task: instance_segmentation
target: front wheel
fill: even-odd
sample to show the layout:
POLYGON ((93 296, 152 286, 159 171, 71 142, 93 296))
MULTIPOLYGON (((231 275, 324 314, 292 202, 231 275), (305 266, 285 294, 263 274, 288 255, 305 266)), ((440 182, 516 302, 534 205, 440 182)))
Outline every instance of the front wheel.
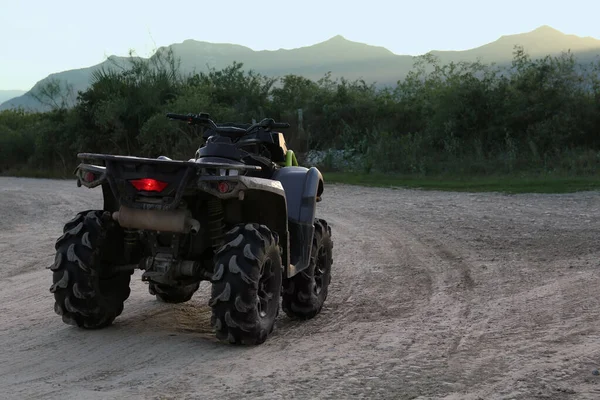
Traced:
POLYGON ((283 296, 282 307, 284 311, 289 317, 301 319, 310 319, 316 316, 320 312, 327 297, 329 284, 331 280, 332 254, 333 243, 331 236, 331 229, 325 220, 321 219, 316 219, 314 223, 315 229, 312 244, 311 256, 308 268, 289 279, 285 279, 283 283, 283 296))
POLYGON ((254 345, 263 343, 273 330, 279 310, 282 276, 282 263, 277 235, 263 225, 255 224, 239 224, 225 234, 224 244, 216 253, 214 263, 215 267, 212 280, 213 284, 210 303, 212 310, 211 324, 215 330, 218 339, 234 344, 247 344, 254 345))

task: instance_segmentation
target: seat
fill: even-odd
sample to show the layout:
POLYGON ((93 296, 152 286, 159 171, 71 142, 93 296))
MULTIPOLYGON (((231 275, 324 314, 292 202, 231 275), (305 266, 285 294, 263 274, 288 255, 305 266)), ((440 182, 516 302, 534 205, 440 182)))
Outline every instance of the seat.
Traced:
POLYGON ((285 160, 288 149, 286 144, 285 139, 283 134, 279 132, 271 132, 271 136, 273 140, 273 145, 271 151, 274 162, 284 162, 285 160))

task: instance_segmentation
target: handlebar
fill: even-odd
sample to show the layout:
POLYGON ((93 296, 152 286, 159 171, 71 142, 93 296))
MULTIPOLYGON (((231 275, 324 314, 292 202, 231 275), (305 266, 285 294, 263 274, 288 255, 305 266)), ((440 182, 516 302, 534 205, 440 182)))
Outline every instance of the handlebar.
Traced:
POLYGON ((218 129, 217 125, 210 119, 210 115, 205 113, 195 114, 191 114, 191 113, 184 115, 183 114, 167 113, 167 118, 175 120, 180 120, 187 121, 191 125, 203 125, 208 126, 213 129, 218 129))
POLYGON ((286 123, 281 123, 275 122, 275 120, 271 118, 266 118, 250 126, 247 130, 249 132, 259 127, 271 129, 275 128, 280 129, 285 129, 290 127, 290 124, 286 123))
POLYGON ((228 132, 237 131, 249 133, 258 128, 274 129, 285 129, 290 127, 290 123, 275 122, 274 118, 266 118, 250 126, 246 129, 234 126, 218 126, 215 122, 210 119, 210 115, 206 113, 192 114, 191 113, 183 115, 184 114, 167 113, 167 118, 186 121, 191 125, 202 125, 210 128, 217 132, 228 132))

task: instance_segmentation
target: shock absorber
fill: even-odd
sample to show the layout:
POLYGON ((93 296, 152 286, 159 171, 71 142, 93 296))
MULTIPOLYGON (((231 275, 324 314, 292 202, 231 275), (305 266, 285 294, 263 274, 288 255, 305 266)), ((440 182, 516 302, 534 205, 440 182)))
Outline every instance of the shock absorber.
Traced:
POLYGON ((215 251, 222 246, 223 239, 225 226, 224 225, 224 214, 222 202, 220 199, 214 197, 207 200, 208 222, 208 228, 209 236, 211 239, 213 248, 215 251))
POLYGON ((132 258, 133 253, 136 249, 138 241, 138 234, 137 230, 131 229, 124 229, 124 254, 126 262, 130 262, 132 258))

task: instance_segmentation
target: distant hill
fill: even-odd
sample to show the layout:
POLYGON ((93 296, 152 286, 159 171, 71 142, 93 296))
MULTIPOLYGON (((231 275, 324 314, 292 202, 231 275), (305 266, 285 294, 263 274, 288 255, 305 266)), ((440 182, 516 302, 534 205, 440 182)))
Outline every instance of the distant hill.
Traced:
POLYGON ((440 57, 442 62, 448 61, 471 61, 479 57, 488 64, 494 62, 499 64, 507 61, 507 57, 512 58, 512 52, 516 44, 523 46, 526 52, 533 58, 556 54, 569 50, 580 57, 585 54, 586 62, 590 55, 589 53, 600 54, 600 40, 589 37, 580 37, 573 35, 568 35, 548 26, 542 26, 528 33, 501 36, 497 41, 475 48, 463 51, 432 51, 431 53, 440 57))
POLYGON ((0 104, 15 97, 23 95, 23 94, 27 92, 23 90, 0 90, 0 104))
POLYGON ((110 56, 103 62, 94 66, 85 68, 69 70, 52 74, 36 83, 31 90, 23 93, 17 97, 10 98, 0 104, 0 111, 6 109, 21 107, 27 110, 43 110, 47 109, 32 96, 32 92, 35 93, 48 82, 55 80, 60 81, 62 86, 71 85, 75 94, 80 90, 84 90, 89 86, 91 77, 93 72, 102 68, 108 68, 116 66, 122 66, 127 65, 128 57, 124 57, 110 56))
MULTIPOLYGON (((272 51, 256 51, 240 45, 211 43, 193 40, 188 40, 168 46, 181 60, 181 70, 185 73, 195 71, 206 71, 208 66, 221 69, 230 65, 235 61, 244 63, 244 69, 251 69, 269 76, 283 76, 289 74, 301 75, 311 79, 321 79, 327 72, 332 71, 332 77, 344 77, 349 80, 362 79, 370 83, 375 81, 379 86, 395 84, 398 80, 403 79, 413 66, 414 56, 397 55, 384 48, 351 41, 341 36, 336 36, 326 41, 310 46, 287 50, 283 49, 272 51)), ((503 36, 491 43, 472 49, 461 51, 431 51, 445 63, 452 61, 475 61, 479 58, 483 63, 510 64, 515 44, 523 46, 526 52, 534 58, 558 54, 569 49, 583 62, 591 61, 600 54, 600 40, 592 38, 565 34, 548 26, 543 26, 530 32, 520 34, 503 36)), ((38 82, 32 90, 35 90, 52 78, 71 84, 74 90, 83 90, 88 87, 91 74, 100 67, 109 67, 115 63, 123 65, 128 58, 112 56, 105 62, 91 67, 55 73, 38 82)), ((0 110, 18 106, 30 109, 43 109, 29 92, 0 105, 0 110)), ((168 48, 162 47, 157 52, 164 51, 168 48)))

